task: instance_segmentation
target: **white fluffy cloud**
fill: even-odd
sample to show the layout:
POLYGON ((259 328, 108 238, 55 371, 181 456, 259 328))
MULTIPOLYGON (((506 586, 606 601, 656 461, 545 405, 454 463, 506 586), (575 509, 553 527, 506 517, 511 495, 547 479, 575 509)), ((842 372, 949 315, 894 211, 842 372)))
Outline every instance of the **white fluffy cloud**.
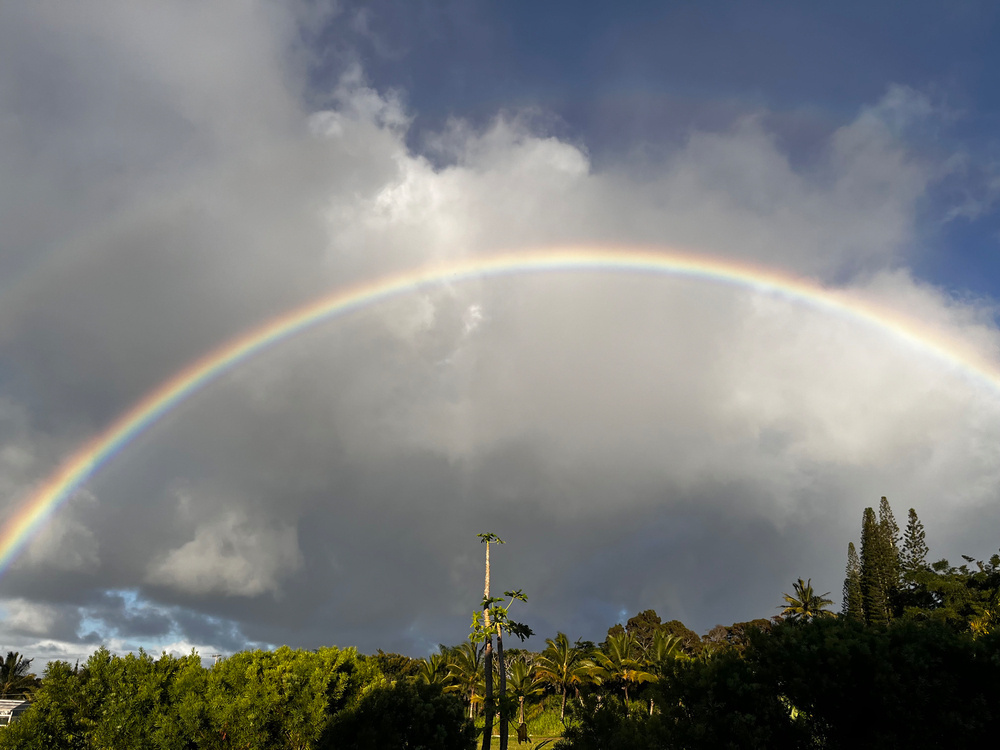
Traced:
POLYGON ((252 597, 267 593, 280 596, 280 585, 283 579, 295 572, 302 564, 295 526, 281 521, 270 522, 259 516, 252 520, 245 509, 236 504, 235 509, 207 519, 191 506, 198 501, 190 495, 181 495, 179 516, 195 520, 194 538, 152 563, 146 581, 151 584, 164 586, 192 595, 218 595, 252 597))

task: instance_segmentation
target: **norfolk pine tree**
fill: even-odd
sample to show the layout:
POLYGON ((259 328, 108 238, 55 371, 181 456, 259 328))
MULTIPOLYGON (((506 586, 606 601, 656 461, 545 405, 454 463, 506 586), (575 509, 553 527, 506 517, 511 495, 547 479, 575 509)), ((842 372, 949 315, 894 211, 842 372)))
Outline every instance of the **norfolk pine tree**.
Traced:
POLYGON ((885 496, 880 498, 879 515, 879 528, 883 538, 883 544, 885 548, 886 560, 886 588, 891 600, 894 593, 898 590, 901 570, 900 555, 900 546, 901 542, 900 531, 891 508, 885 496))
POLYGON ((918 518, 915 509, 909 509, 908 521, 904 537, 900 562, 902 582, 907 585, 915 583, 917 573, 927 568, 926 556, 929 550, 925 540, 925 532, 923 524, 918 518))
POLYGON ((876 519, 874 510, 870 507, 865 509, 863 517, 861 544, 860 577, 865 620, 869 624, 887 624, 890 618, 889 595, 887 584, 888 575, 891 565, 888 558, 889 552, 885 544, 885 538, 876 519))
POLYGON ((861 584, 861 565, 854 545, 851 541, 848 546, 846 573, 844 584, 842 607, 842 612, 848 619, 863 622, 865 618, 864 607, 861 584))

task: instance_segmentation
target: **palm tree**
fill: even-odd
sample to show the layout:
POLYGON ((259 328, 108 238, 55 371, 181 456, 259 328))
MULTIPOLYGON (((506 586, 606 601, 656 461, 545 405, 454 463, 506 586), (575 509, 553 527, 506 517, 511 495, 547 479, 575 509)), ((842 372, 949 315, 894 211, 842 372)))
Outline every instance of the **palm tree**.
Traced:
MULTIPOLYGON (((669 634, 661 630, 657 630, 654 634, 652 644, 646 652, 645 662, 650 672, 655 676, 653 681, 659 681, 666 673, 668 664, 676 660, 690 658, 684 651, 682 640, 678 636, 669 634)), ((649 710, 651 716, 654 708, 654 701, 650 697, 649 704, 649 710)))
POLYGON ((483 647, 469 642, 464 642, 452 651, 450 657, 449 670, 456 688, 465 694, 469 703, 469 718, 474 719, 475 704, 482 701, 477 692, 483 684, 482 663, 483 647))
POLYGON ((834 617, 835 613, 824 608, 833 603, 830 599, 825 598, 831 592, 821 595, 815 594, 811 583, 811 578, 805 583, 800 577, 797 582, 793 584, 794 595, 784 594, 783 597, 786 603, 782 609, 781 615, 793 621, 809 621, 817 617, 834 617))
POLYGON ((439 684, 443 686, 448 686, 451 677, 449 671, 447 658, 444 653, 431 654, 429 658, 420 660, 417 673, 417 679, 422 682, 429 684, 439 684))
POLYGON ((33 660, 24 658, 17 652, 8 652, 5 659, 0 665, 0 698, 27 696, 34 691, 36 684, 35 676, 28 671, 33 660))
POLYGON ((507 684, 511 695, 518 698, 519 710, 519 720, 518 735, 520 743, 522 735, 526 733, 524 714, 524 703, 526 698, 542 694, 545 689, 546 682, 528 662, 523 655, 511 661, 508 671, 508 679, 507 684))
POLYGON ((585 657, 580 649, 570 645, 567 635, 560 632, 555 639, 547 639, 545 649, 537 660, 535 669, 538 676, 560 691, 562 696, 560 718, 564 722, 566 700, 568 690, 583 683, 588 677, 589 672, 585 657))
POLYGON ((638 684, 655 680, 656 676, 645 669, 645 664, 639 653, 639 645, 631 635, 626 632, 608 635, 603 650, 596 655, 591 673, 598 682, 608 682, 622 685, 624 706, 628 707, 628 688, 630 683, 638 684))

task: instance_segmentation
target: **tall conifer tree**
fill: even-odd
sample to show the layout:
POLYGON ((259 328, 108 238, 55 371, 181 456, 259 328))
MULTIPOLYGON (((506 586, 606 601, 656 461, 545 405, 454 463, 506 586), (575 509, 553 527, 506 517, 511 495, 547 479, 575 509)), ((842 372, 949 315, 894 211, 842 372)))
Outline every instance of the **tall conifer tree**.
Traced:
POLYGON ((885 624, 890 620, 889 593, 887 589, 888 571, 890 567, 888 549, 883 531, 876 519, 874 510, 870 507, 865 509, 863 516, 861 543, 860 575, 865 621, 870 624, 885 624))
POLYGON ((847 618, 857 621, 864 621, 864 607, 861 584, 861 568, 859 558, 854 544, 850 541, 848 548, 846 574, 843 591, 842 612, 847 618))
POLYGON ((899 527, 886 497, 882 496, 880 500, 879 511, 879 527, 883 540, 886 564, 885 570, 886 580, 886 589, 890 597, 898 590, 901 573, 900 550, 901 540, 899 527))
POLYGON ((916 573, 927 567, 926 558, 929 550, 925 540, 925 532, 923 524, 918 518, 915 510, 911 508, 908 515, 908 522, 904 537, 901 558, 901 576, 904 583, 909 584, 914 583, 916 573))

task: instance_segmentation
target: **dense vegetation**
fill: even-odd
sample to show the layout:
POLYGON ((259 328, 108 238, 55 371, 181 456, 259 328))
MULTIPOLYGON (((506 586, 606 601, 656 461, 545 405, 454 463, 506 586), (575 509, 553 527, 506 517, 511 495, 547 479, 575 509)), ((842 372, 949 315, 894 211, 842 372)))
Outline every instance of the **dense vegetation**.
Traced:
POLYGON ((466 749, 473 745, 474 729, 464 717, 461 703, 435 686, 391 681, 381 672, 376 659, 361 657, 352 649, 324 648, 314 652, 282 648, 272 652, 258 651, 237 653, 206 670, 197 655, 153 658, 144 653, 114 656, 103 648, 78 669, 63 662, 50 662, 31 708, 0 734, 0 748, 29 750, 162 748, 166 750, 227 749, 255 750, 394 747, 466 749))
MULTIPOLYGON (((1000 556, 955 567, 943 560, 928 565, 924 529, 913 509, 902 535, 884 497, 877 513, 872 507, 863 513, 860 550, 849 544, 842 612, 835 616, 825 595, 815 593, 811 580, 795 582, 777 617, 716 627, 701 637, 676 620, 665 622, 651 609, 610 628, 602 644, 572 640, 562 632, 547 640, 542 652, 503 648, 503 635, 524 635, 531 631, 507 617, 513 602, 526 598, 518 591, 507 593, 510 601, 489 597, 489 543, 503 543, 487 534, 487 570, 483 610, 475 615, 470 640, 422 659, 380 652, 369 657, 337 648, 243 652, 206 669, 198 656, 112 655, 103 648, 78 668, 56 661, 48 666, 29 711, 0 735, 0 748, 247 748, 459 748, 488 747, 493 732, 523 740, 562 736, 553 747, 563 750, 674 748, 751 748, 962 747, 989 743, 1000 729, 1000 611, 1000 556)), ((23 661, 14 653, 8 666, 26 686, 23 661)))

